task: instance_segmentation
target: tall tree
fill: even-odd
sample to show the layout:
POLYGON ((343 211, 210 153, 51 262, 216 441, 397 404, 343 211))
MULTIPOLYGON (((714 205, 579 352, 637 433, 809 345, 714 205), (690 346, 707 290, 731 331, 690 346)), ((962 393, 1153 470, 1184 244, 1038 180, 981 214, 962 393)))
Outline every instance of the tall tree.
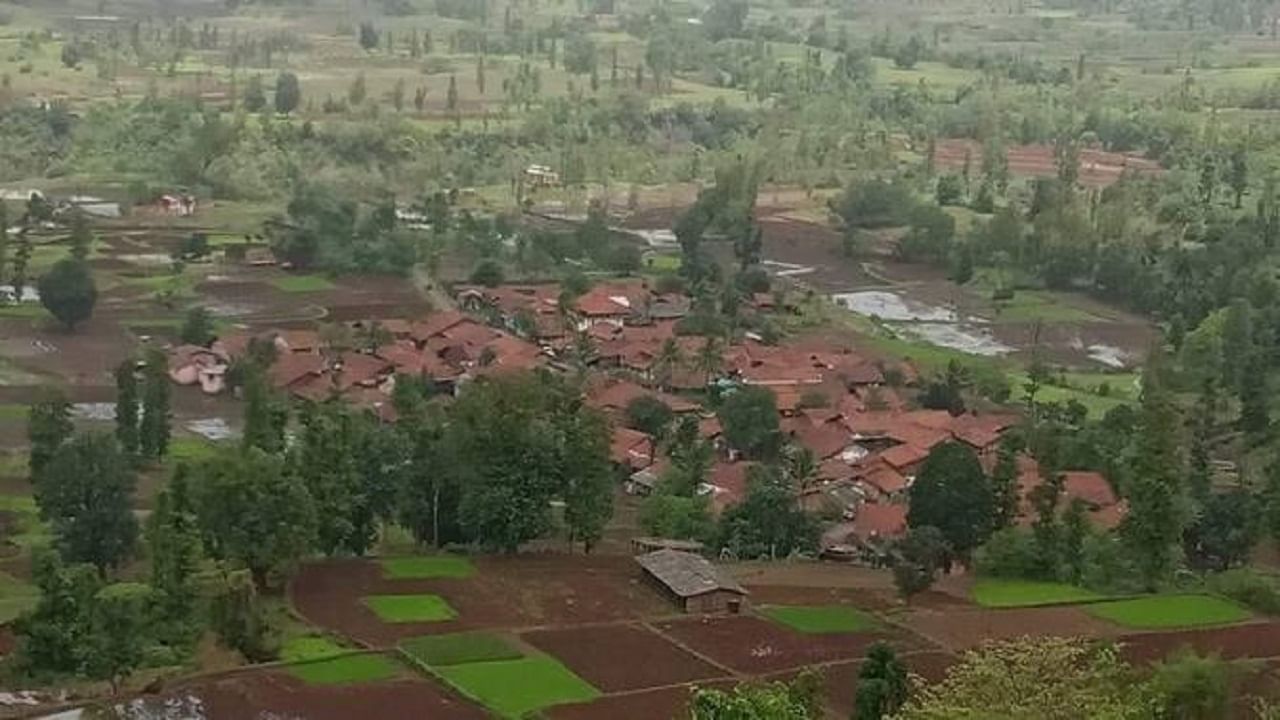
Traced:
POLYGON ((369 548, 376 536, 375 519, 357 457, 358 436, 365 417, 353 413, 340 402, 305 408, 299 415, 301 431, 290 452, 289 466, 302 479, 316 507, 318 550, 330 554, 345 552, 361 555, 369 548))
POLYGON ((161 637, 171 642, 185 645, 194 641, 200 629, 197 614, 198 589, 195 581, 203 559, 198 523, 188 484, 188 468, 182 464, 175 471, 167 487, 157 498, 154 511, 147 519, 146 540, 151 560, 150 583, 155 592, 155 603, 161 625, 161 637))
POLYGON ((255 74, 250 77, 247 83, 242 100, 243 106, 246 111, 252 113, 257 113, 265 109, 267 102, 265 87, 261 75, 255 74))
POLYGON ((939 529, 953 552, 964 558, 990 534, 995 514, 993 497, 989 483, 973 451, 966 446, 956 442, 947 442, 936 447, 930 452, 909 492, 910 498, 908 525, 913 528, 932 526, 939 529))
MULTIPOLYGON (((7 204, 0 200, 0 283, 3 283, 8 274, 9 232, 9 220, 7 204)), ((15 301, 19 298, 15 297, 15 301)))
POLYGON ((151 608, 154 597, 151 587, 139 583, 123 582, 103 587, 93 598, 90 624, 91 634, 85 641, 85 673, 90 677, 108 680, 114 693, 118 693, 125 680, 142 665, 146 648, 151 645, 154 627, 151 622, 151 608))
POLYGON ((244 365, 244 427, 241 440, 242 448, 257 448, 268 453, 279 453, 285 448, 285 431, 288 421, 288 407, 275 394, 268 382, 260 364, 251 362, 244 365))
POLYGON ((997 459, 990 478, 993 507, 993 518, 992 529, 997 530, 1009 527, 1016 521, 1019 510, 1020 492, 1018 481, 1017 455, 1019 447, 1012 435, 1006 435, 1001 441, 997 450, 997 459))
POLYGON ((71 256, 77 260, 86 261, 90 253, 94 240, 87 214, 80 210, 76 210, 72 215, 71 231, 69 239, 71 256))
POLYGON ((54 388, 47 388, 42 390, 38 399, 31 406, 28 416, 29 468, 32 481, 36 481, 64 443, 71 437, 75 429, 71 419, 72 405, 61 390, 54 388))
POLYGON ((718 417, 724 429, 724 436, 730 447, 753 459, 765 459, 773 457, 780 448, 781 436, 776 399, 772 392, 764 387, 748 385, 741 387, 725 398, 717 412, 718 417))
POLYGON ((907 699, 909 691, 907 668, 897 656, 892 647, 882 642, 876 642, 868 650, 864 661, 859 671, 853 720, 880 720, 895 713, 907 699))
POLYGON ((1130 509, 1121 528, 1128 549, 1135 559, 1143 582, 1148 589, 1155 590, 1171 574, 1177 559, 1177 548, 1188 520, 1189 507, 1184 478, 1184 464, 1181 452, 1181 419, 1169 391, 1164 384, 1161 352, 1158 348, 1153 352, 1143 376, 1140 423, 1124 488, 1130 509))
POLYGON ((167 369, 167 359, 160 349, 154 348, 147 353, 143 374, 143 386, 142 411, 139 426, 139 446, 142 457, 150 459, 158 459, 167 454, 170 438, 170 390, 167 369))
POLYGON ((41 592, 39 601, 32 611, 18 618, 13 627, 18 639, 17 666, 29 674, 52 671, 70 674, 83 672, 87 639, 92 635, 91 608, 102 583, 96 568, 86 563, 67 565, 56 551, 44 550, 36 553, 33 563, 35 583, 41 592))
POLYGON ((98 292, 88 265, 85 261, 70 257, 57 261, 48 272, 41 276, 38 283, 41 304, 70 331, 91 316, 97 300, 98 292))
POLYGON ((191 494, 204 545, 210 556, 250 570, 257 585, 265 587, 270 574, 287 572, 314 546, 316 519, 314 503, 302 481, 287 470, 283 459, 251 448, 240 453, 222 455, 193 466, 191 470, 191 494))
POLYGON ((35 481, 35 496, 41 515, 53 528, 56 544, 65 558, 75 562, 90 562, 102 573, 123 563, 132 554, 138 536, 138 524, 130 505, 137 480, 128 460, 121 452, 113 436, 89 432, 78 436, 61 448, 35 481))
POLYGON ((122 450, 128 455, 133 456, 139 451, 139 391, 137 379, 136 361, 131 356, 122 361, 114 372, 117 392, 115 412, 116 436, 122 450))
POLYGON ((275 111, 280 114, 287 115, 298 108, 302 103, 302 86, 295 73, 284 72, 275 77, 275 111))
POLYGON ((739 503, 728 508, 722 515, 718 541, 719 547, 732 551, 738 558, 782 558, 798 552, 812 552, 817 545, 819 531, 814 519, 796 506, 794 490, 780 469, 774 466, 754 465, 748 471, 748 485, 746 497, 739 503))

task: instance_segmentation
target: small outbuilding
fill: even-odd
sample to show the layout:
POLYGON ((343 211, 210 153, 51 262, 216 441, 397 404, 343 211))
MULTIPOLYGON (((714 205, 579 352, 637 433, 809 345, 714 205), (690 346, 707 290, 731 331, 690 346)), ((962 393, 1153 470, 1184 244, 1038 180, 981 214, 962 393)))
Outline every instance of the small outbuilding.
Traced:
POLYGON ((655 582, 685 613, 739 613, 748 594, 742 586, 703 557, 694 553, 670 549, 662 549, 635 558, 649 579, 655 582))

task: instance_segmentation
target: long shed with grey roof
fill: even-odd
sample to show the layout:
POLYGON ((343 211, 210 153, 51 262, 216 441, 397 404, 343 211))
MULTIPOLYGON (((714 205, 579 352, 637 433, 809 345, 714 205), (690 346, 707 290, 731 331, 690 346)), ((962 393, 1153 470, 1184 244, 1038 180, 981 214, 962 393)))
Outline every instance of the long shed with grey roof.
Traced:
POLYGON ((748 593, 742 586, 703 557, 694 553, 668 549, 662 549, 635 558, 646 574, 687 613, 739 612, 748 593))

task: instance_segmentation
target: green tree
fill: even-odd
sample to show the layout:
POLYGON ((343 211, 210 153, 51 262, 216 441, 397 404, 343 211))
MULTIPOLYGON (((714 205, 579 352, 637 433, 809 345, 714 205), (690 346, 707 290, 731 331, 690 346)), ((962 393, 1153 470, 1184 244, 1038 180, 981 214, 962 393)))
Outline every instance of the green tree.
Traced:
POLYGON ((942 681, 920 688, 893 717, 897 720, 937 720, 956 718, 1056 718, 1063 720, 1092 720, 1098 718, 1117 720, 1144 720, 1152 717, 1150 692, 1132 679, 1132 671, 1113 648, 1080 638, 1024 638, 1019 640, 993 643, 966 654, 960 662, 950 668, 942 681))
POLYGON ((543 373, 506 377, 469 385, 452 407, 442 441, 446 458, 441 470, 450 473, 450 484, 461 489, 459 514, 463 527, 476 542, 512 553, 523 543, 543 535, 551 528, 550 502, 558 497, 567 503, 566 516, 574 535, 589 541, 602 511, 607 518, 606 502, 594 495, 611 490, 597 476, 608 463, 604 423, 595 412, 583 407, 575 392, 560 379, 543 373))
POLYGON ((1224 570, 1246 563, 1262 534, 1262 508, 1257 498, 1245 488, 1236 488, 1226 492, 1211 494, 1206 498, 1194 526, 1188 530, 1189 549, 1217 570, 1224 570))
POLYGON ((154 598, 151 587, 141 583, 124 582, 105 586, 94 595, 91 614, 91 634, 85 643, 85 672, 90 677, 104 679, 110 683, 113 694, 119 693, 122 684, 143 662, 145 649, 152 643, 151 606, 154 598))
MULTIPOLYGON (((0 282, 3 282, 7 275, 10 243, 9 232, 9 218, 7 204, 0 200, 0 282)), ((20 298, 15 295, 15 302, 20 298)))
POLYGON ((1184 648, 1155 664, 1150 681, 1157 707, 1156 717, 1183 720, 1214 720, 1231 716, 1232 686, 1240 671, 1234 664, 1215 655, 1201 656, 1188 648, 1184 648))
POLYGON ((160 637, 175 644, 190 645, 197 637, 201 628, 197 614, 198 600, 196 578, 204 558, 195 511, 188 484, 188 468, 182 464, 175 471, 167 488, 159 494, 152 514, 148 517, 145 535, 151 561, 150 584, 155 592, 155 606, 158 611, 160 637))
POLYGON ((142 411, 139 426, 139 446, 142 457, 150 459, 158 459, 167 455, 170 439, 170 388, 165 354, 158 347, 148 351, 143 372, 143 386, 142 411))
POLYGON ((97 300, 98 294, 92 275, 86 262, 73 258, 64 258, 53 265, 51 269, 38 280, 38 288, 42 305, 70 331, 77 325, 91 317, 97 300))
POLYGON ((1086 542, 1090 534, 1090 527, 1085 502, 1079 498, 1074 498, 1068 504, 1062 520, 1059 552, 1060 556, 1059 574, 1067 583, 1078 584, 1083 582, 1086 565, 1086 542))
POLYGON ((29 468, 32 481, 36 481, 64 443, 71 437, 75 429, 71 417, 72 405, 60 388, 44 388, 37 400, 31 406, 28 416, 29 468))
POLYGON ((1162 358, 1157 348, 1143 375, 1141 418, 1125 485, 1129 509, 1120 530, 1136 562, 1142 581, 1148 590, 1155 590, 1171 573, 1177 561, 1177 548, 1187 523, 1189 507, 1186 496, 1184 465, 1180 449, 1182 441, 1180 415, 1168 390, 1164 387, 1161 368, 1162 358))
POLYGON ((349 105, 354 109, 363 104, 367 97, 367 84, 365 74, 360 71, 356 76, 349 87, 347 95, 349 105))
POLYGON ((88 564, 67 565, 56 551, 44 550, 36 553, 33 563, 35 583, 40 590, 40 599, 34 610, 18 618, 13 627, 18 640, 16 656, 18 667, 30 675, 45 673, 75 674, 83 671, 87 640, 93 635, 91 609, 102 582, 95 568, 88 564))
POLYGON ((380 43, 379 33, 373 23, 368 21, 360 23, 359 28, 358 37, 360 45, 365 51, 371 51, 378 48, 380 43))
POLYGON ((277 113, 288 115, 295 111, 301 104, 302 94, 299 80, 296 74, 289 72, 282 72, 277 76, 274 98, 274 105, 277 113))
POLYGON ((675 418, 674 413, 668 405, 657 397, 650 395, 641 395, 632 400, 625 409, 625 416, 629 427, 645 433, 657 441, 665 437, 675 418))
POLYGON ((724 429, 724 436, 729 446, 751 458, 771 458, 780 450, 781 436, 778 411, 773 393, 766 388, 758 386, 743 386, 725 398, 717 412, 718 417, 724 429))
POLYGON ((1016 521, 1019 510, 1020 494, 1018 479, 1017 454, 1019 450, 1019 443, 1010 435, 1006 435, 1001 441, 997 449, 997 459, 991 475, 990 481, 993 503, 993 516, 992 529, 997 530, 1009 527, 1016 521))
POLYGON ((1248 173, 1247 148, 1242 144, 1236 147, 1231 154, 1228 178, 1228 183, 1232 189, 1234 197, 1234 208, 1238 210, 1242 207, 1243 197, 1248 189, 1248 173))
POLYGON ((775 466, 755 465, 748 470, 748 487, 744 501, 725 509, 720 522, 718 545, 733 552, 738 558, 781 558, 797 553, 808 553, 816 550, 819 532, 816 521, 796 505, 794 489, 780 470, 775 466))
POLYGON ((775 682, 763 685, 741 684, 731 690, 695 689, 688 712, 691 720, 812 720, 820 716, 819 693, 821 685, 820 678, 811 673, 804 673, 789 683, 775 682))
POLYGON ((446 96, 446 109, 452 112, 458 111, 458 102, 459 98, 456 80, 456 76, 451 75, 450 78, 446 96))
POLYGON ((132 495, 136 486, 136 479, 129 462, 110 435, 90 433, 80 435, 59 449, 35 482, 35 497, 41 516, 52 527, 57 546, 67 560, 92 563, 102 573, 119 566, 131 556, 137 540, 138 524, 131 508, 132 495))
POLYGON ((90 227, 87 214, 77 209, 72 215, 70 239, 70 256, 80 261, 86 261, 91 251, 94 241, 94 237, 90 227))
POLYGON ((882 642, 876 642, 869 648, 859 673, 852 720, 880 720, 895 713, 907 699, 909 691, 907 668, 898 658, 892 647, 882 642))
POLYGON ((210 601, 210 616, 211 626, 225 646, 237 650, 250 662, 263 662, 276 659, 281 645, 279 629, 272 624, 263 606, 251 572, 246 570, 224 571, 219 576, 210 601))
POLYGON ((261 75, 255 74, 249 78, 244 93, 242 102, 245 110, 251 113, 257 113, 262 111, 267 106, 267 99, 263 81, 261 75))
POLYGON ((894 582, 900 596, 908 600, 913 596, 931 587, 940 571, 947 563, 951 551, 941 530, 933 526, 911 527, 905 536, 893 544, 896 557, 893 567, 894 582))
POLYGON ((252 448, 242 452, 221 455, 192 466, 190 485, 193 505, 200 525, 203 544, 210 556, 250 570, 257 585, 265 588, 270 574, 286 572, 314 547, 316 531, 315 505, 303 482, 287 470, 283 459, 252 448))
POLYGON ((184 343, 201 346, 206 346, 215 339, 212 315, 204 306, 193 306, 186 313, 183 324, 180 330, 180 338, 184 343))
POLYGON ((318 549, 326 554, 351 553, 361 556, 370 547, 376 535, 375 516, 357 455, 365 416, 356 414, 339 402, 305 408, 299 415, 300 433, 290 450, 289 465, 293 472, 302 479, 315 505, 316 512, 318 549))
POLYGON ((139 451, 139 393, 136 370, 136 361, 131 357, 122 361, 114 372, 117 392, 115 412, 116 437, 123 452, 132 457, 139 451))
POLYGON ((244 449, 257 448, 267 453, 279 453, 285 448, 285 430, 288 423, 289 413, 287 405, 275 394, 259 364, 251 362, 245 366, 243 387, 245 400, 244 415, 244 428, 242 433, 241 444, 244 449))
POLYGON ((973 451, 965 445, 955 442, 947 442, 937 446, 930 452, 909 491, 910 503, 907 520, 910 527, 915 528, 931 526, 939 529, 953 552, 964 558, 989 536, 995 516, 994 498, 988 481, 973 451))

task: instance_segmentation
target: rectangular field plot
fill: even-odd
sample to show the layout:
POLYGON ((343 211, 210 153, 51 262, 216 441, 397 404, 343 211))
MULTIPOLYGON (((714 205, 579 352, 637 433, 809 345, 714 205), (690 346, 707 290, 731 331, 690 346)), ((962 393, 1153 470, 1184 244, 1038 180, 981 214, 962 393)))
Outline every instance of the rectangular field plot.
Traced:
POLYGON ((351 649, 340 645, 327 637, 312 635, 289 639, 284 645, 280 653, 280 659, 289 662, 305 662, 350 653, 351 649))
POLYGON ((297 275, 283 277, 272 280, 272 285, 285 292, 318 292, 332 289, 336 286, 326 278, 319 275, 297 275))
POLYGON ((607 693, 622 692, 689 682, 698 682, 731 675, 729 671, 706 662, 644 626, 633 624, 614 624, 574 628, 541 630, 524 633, 522 639, 537 648, 555 657, 588 682, 607 693))
POLYGON ((1230 624, 1247 620, 1252 616, 1248 611, 1229 601, 1206 595, 1169 595, 1146 597, 1099 603, 1088 606, 1087 610, 1090 614, 1128 628, 1150 629, 1177 628, 1230 624))
POLYGON ((997 578, 985 578, 977 581, 972 590, 973 600, 981 606, 991 608, 1026 607, 1041 605, 1063 604, 1094 601, 1103 599, 1102 595, 1086 589, 1062 583, 1016 580, 997 578))
POLYGON ((382 621, 391 623, 436 622, 451 620, 457 616, 452 607, 440 596, 431 594, 375 595, 366 597, 362 600, 382 621))
POLYGON ((459 633, 411 638, 400 643, 400 649, 415 660, 426 666, 441 667, 470 663, 520 659, 525 655, 501 636, 483 632, 465 632, 459 633))
POLYGON ((527 714, 556 704, 587 701, 600 696, 597 690, 552 658, 540 656, 514 660, 474 663, 438 668, 434 672, 464 695, 474 699, 504 718, 520 718, 527 714))
POLYGON ((325 660, 296 664, 287 668, 290 674, 309 684, 316 685, 332 685, 374 682, 394 678, 400 673, 400 668, 392 661, 380 655, 349 655, 325 660))
POLYGON ((464 578, 472 576, 475 572, 475 567, 467 558, 443 555, 445 556, 431 556, 386 558, 379 561, 385 579, 423 579, 446 578, 464 578))
POLYGON ((851 607, 838 605, 828 606, 768 606, 760 608, 760 612, 772 620, 799 632, 810 634, 829 634, 863 632, 879 629, 880 625, 876 619, 868 614, 851 607))

